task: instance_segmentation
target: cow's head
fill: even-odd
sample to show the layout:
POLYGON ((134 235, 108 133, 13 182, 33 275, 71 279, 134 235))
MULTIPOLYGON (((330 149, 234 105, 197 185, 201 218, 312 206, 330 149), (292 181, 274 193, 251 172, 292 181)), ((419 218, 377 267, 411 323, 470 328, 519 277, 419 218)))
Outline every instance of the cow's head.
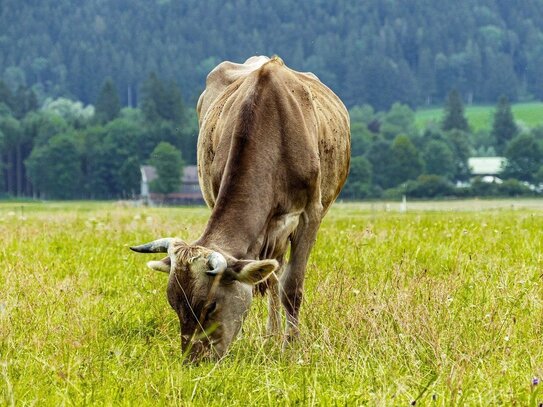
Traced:
POLYGON ((276 260, 238 260, 201 246, 189 245, 177 238, 164 238, 142 245, 130 248, 139 253, 169 253, 164 259, 146 263, 152 269, 170 274, 167 291, 168 301, 180 319, 182 351, 192 360, 205 356, 222 357, 240 329, 243 320, 250 306, 252 298, 252 285, 266 278, 279 267, 276 260))

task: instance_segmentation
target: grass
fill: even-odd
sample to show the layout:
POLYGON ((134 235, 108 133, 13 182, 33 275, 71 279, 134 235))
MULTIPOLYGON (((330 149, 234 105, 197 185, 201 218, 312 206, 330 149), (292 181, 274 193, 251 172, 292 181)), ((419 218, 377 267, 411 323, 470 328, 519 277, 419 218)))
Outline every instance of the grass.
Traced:
MULTIPOLYGON (((530 103, 521 103, 512 105, 512 110, 516 121, 522 127, 531 128, 543 125, 543 103, 539 102, 534 102, 530 103)), ((467 106, 464 112, 473 131, 484 130, 490 130, 492 126, 493 115, 495 110, 495 106, 467 106)), ((443 108, 432 108, 430 109, 421 109, 416 112, 416 125, 421 130, 428 122, 441 122, 443 114, 443 108)))
POLYGON ((493 203, 489 201, 469 201, 453 207, 459 211, 446 212, 447 202, 428 210, 418 203, 407 214, 383 211, 379 204, 342 204, 334 206, 322 226, 308 266, 300 342, 284 352, 276 341, 264 341, 266 300, 256 298, 242 333, 223 362, 186 365, 181 362, 177 318, 165 299, 166 276, 146 269, 147 256, 130 253, 126 245, 174 234, 189 240, 199 237, 209 213, 205 208, 126 208, 105 203, 33 204, 0 204, 1 263, 0 276, 0 405, 294 405, 409 405, 416 400, 418 405, 536 405, 543 400, 539 385, 532 385, 533 377, 543 378, 543 313, 542 256, 543 201, 493 203))

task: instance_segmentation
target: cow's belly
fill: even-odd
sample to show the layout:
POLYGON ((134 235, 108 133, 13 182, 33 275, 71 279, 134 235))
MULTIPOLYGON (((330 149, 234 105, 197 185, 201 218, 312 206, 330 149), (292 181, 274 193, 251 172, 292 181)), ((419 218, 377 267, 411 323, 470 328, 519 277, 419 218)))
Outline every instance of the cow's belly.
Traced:
POLYGON ((287 251, 290 237, 294 234, 300 221, 300 217, 303 216, 301 212, 293 212, 288 214, 278 215, 273 217, 268 224, 267 229, 254 244, 250 251, 255 257, 257 256, 262 259, 268 259, 272 258, 279 259, 283 257, 287 251))

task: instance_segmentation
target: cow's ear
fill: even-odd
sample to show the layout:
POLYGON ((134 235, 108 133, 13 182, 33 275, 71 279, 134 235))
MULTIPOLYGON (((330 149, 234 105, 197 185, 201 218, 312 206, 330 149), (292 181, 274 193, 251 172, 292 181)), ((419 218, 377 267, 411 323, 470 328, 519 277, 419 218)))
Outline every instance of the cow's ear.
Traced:
POLYGON ((231 266, 227 270, 226 276, 241 282, 249 284, 255 284, 268 278, 272 272, 276 271, 279 267, 279 263, 275 260, 271 259, 265 260, 245 260, 237 261, 231 266))
POLYGON ((171 268, 171 260, 169 256, 157 261, 149 261, 147 264, 148 267, 153 270, 162 272, 167 273, 169 273, 171 268))

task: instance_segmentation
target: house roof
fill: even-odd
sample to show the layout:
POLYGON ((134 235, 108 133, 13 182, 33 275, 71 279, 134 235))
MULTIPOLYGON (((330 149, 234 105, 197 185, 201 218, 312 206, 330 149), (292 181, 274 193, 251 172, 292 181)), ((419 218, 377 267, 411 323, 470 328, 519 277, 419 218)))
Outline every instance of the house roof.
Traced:
POLYGON ((468 166, 470 170, 471 175, 481 176, 490 175, 496 175, 500 174, 503 170, 505 166, 507 161, 505 157, 469 157, 468 160, 468 166))

